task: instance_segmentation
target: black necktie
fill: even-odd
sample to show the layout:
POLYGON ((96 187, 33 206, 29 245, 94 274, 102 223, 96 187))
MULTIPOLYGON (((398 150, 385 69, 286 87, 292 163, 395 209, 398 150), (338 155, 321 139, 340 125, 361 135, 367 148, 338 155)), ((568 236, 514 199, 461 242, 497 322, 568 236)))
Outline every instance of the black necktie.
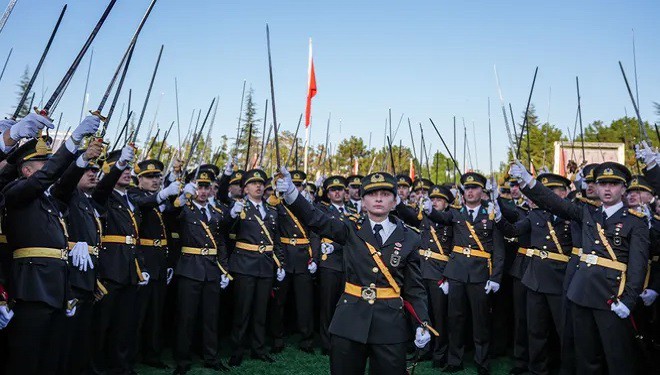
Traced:
POLYGON ((472 223, 474 220, 474 215, 473 217, 474 210, 470 209, 469 211, 468 209, 469 214, 469 218, 472 223))
POLYGON ((607 213, 603 210, 602 217, 603 215, 603 223, 605 223, 608 217, 607 213))
POLYGON ((260 217, 263 219, 263 216, 261 210, 261 206, 262 205, 258 204, 255 206, 257 211, 258 211, 260 217))
POLYGON ((127 208, 132 211, 130 202, 129 198, 127 194, 126 194, 123 196, 125 201, 126 205, 127 208))
POLYGON ((375 238, 379 247, 382 247, 383 242, 380 232, 383 228, 384 227, 380 224, 375 224, 373 228, 375 238))
POLYGON ((206 208, 205 207, 201 207, 200 210, 202 214, 202 219, 203 221, 208 223, 208 217, 206 212, 206 208))
POLYGON ((344 214, 344 208, 343 207, 339 207, 338 209, 341 214, 344 214))

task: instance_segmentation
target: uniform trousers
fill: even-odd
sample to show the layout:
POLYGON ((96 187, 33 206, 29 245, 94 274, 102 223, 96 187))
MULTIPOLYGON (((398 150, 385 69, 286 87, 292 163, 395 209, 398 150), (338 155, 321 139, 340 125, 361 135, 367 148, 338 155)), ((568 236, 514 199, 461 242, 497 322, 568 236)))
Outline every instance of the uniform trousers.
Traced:
POLYGON ((251 339, 250 346, 254 354, 261 355, 266 354, 265 345, 265 340, 267 309, 268 301, 270 297, 273 284, 273 277, 257 277, 235 273, 233 282, 234 286, 234 322, 231 335, 234 348, 232 355, 241 357, 244 353, 246 337, 251 323, 251 339))
POLYGON ((520 279, 513 277, 513 295, 514 329, 513 355, 514 359, 514 366, 518 368, 527 369, 529 362, 528 342, 527 321, 527 300, 528 288, 522 283, 520 279))
POLYGON ((55 308, 43 302, 31 302, 18 300, 13 308, 14 316, 7 327, 9 338, 9 349, 7 374, 42 374, 53 373, 59 366, 61 359, 61 351, 63 340, 63 330, 66 317, 64 309, 55 308))
POLYGON ((338 302, 343 292, 344 284, 344 273, 328 268, 319 268, 319 280, 320 284, 319 289, 320 329, 321 349, 330 351, 330 346, 331 336, 329 332, 329 326, 338 302))
POLYGON ((434 361, 447 362, 448 329, 447 331, 448 313, 448 295, 445 295, 439 287, 437 280, 426 280, 424 280, 429 302, 429 309, 434 329, 439 333, 438 337, 433 336, 432 353, 433 359, 434 361))
POLYGON ((167 284, 165 279, 156 280, 152 278, 147 285, 138 287, 137 296, 136 338, 132 352, 134 362, 139 352, 144 362, 157 362, 161 361, 163 318, 164 303, 167 284))
POLYGON ((448 365, 459 366, 463 364, 463 358, 465 350, 465 337, 470 316, 467 315, 471 313, 472 328, 475 351, 474 361, 477 365, 488 368, 489 364, 489 354, 491 318, 490 307, 488 296, 485 292, 485 282, 477 283, 465 283, 449 279, 449 299, 448 300, 449 347, 448 365))
POLYGON ((285 277, 282 281, 277 283, 279 288, 275 294, 275 302, 272 317, 272 330, 274 341, 274 346, 284 346, 284 315, 285 305, 292 288, 296 312, 297 328, 301 335, 300 347, 305 348, 311 348, 313 343, 313 313, 314 291, 312 276, 308 271, 303 273, 286 273, 285 277))
POLYGON ((533 374, 549 374, 549 354, 548 356, 549 338, 553 328, 561 338, 562 295, 546 294, 528 290, 527 295, 527 326, 529 350, 529 371, 533 374))
POLYGON ((381 344, 377 344, 361 343, 334 335, 332 335, 331 341, 330 364, 331 374, 342 375, 364 375, 367 362, 369 359, 369 374, 378 375, 401 375, 406 373, 406 350, 409 343, 381 344))
POLYGON ((635 369, 633 346, 633 330, 630 318, 622 319, 610 310, 602 310, 585 307, 573 303, 571 308, 575 338, 575 345, 577 373, 581 375, 602 374, 607 367, 608 374, 633 374, 635 369))
POLYGON ((215 364, 217 360, 218 348, 218 319, 220 284, 220 280, 200 281, 181 276, 178 278, 177 311, 177 339, 175 347, 175 359, 178 367, 186 367, 192 364, 191 348, 195 325, 201 320, 202 358, 206 364, 215 364))
POLYGON ((94 295, 90 292, 74 289, 74 295, 80 300, 77 304, 75 316, 65 319, 64 326, 64 342, 62 346, 63 361, 60 365, 60 373, 74 375, 86 374, 89 372, 92 352, 92 337, 93 309, 94 295))

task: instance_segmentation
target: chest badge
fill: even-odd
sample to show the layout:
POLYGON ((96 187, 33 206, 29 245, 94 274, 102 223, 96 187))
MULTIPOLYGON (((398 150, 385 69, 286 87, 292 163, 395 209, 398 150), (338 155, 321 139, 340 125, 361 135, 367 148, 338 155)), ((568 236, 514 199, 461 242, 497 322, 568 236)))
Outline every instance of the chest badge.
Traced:
POLYGON ((619 236, 615 236, 613 239, 613 241, 616 246, 620 246, 622 243, 622 238, 619 236))
POLYGON ((398 267, 400 263, 401 258, 400 254, 399 256, 397 251, 396 253, 392 254, 390 258, 390 265, 394 267, 398 267))

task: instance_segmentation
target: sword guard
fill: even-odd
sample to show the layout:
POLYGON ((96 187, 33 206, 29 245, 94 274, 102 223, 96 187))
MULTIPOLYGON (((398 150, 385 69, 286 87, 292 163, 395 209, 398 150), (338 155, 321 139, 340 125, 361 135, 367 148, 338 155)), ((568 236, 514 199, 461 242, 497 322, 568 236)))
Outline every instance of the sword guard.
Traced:
POLYGON ((89 113, 94 116, 98 117, 102 122, 106 122, 107 118, 108 117, 103 116, 99 110, 91 111, 90 109, 89 113))
POLYGON ((42 109, 37 109, 39 108, 35 106, 33 109, 36 113, 46 118, 50 121, 52 122, 53 120, 48 116, 48 112, 46 110, 42 109))

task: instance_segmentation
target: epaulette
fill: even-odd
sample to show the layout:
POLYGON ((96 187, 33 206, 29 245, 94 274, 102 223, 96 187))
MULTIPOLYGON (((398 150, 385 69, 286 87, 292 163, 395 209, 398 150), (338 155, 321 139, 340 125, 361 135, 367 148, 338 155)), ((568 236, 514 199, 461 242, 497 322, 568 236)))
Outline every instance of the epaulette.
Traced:
POLYGON ((577 199, 578 200, 584 203, 586 203, 595 207, 600 207, 601 205, 602 204, 598 201, 596 201, 583 197, 576 197, 577 199))
POLYGON ((653 216, 656 220, 660 220, 660 215, 657 215, 657 214, 653 216))
POLYGON ((217 212, 221 214, 223 214, 223 211, 215 206, 213 205, 211 205, 212 209, 213 209, 217 212))
POLYGON ((322 204, 320 205, 323 205, 327 207, 331 206, 330 205, 328 202, 323 201, 319 202, 322 204))
POLYGON ((404 223, 404 227, 405 227, 412 230, 418 234, 422 233, 421 232, 419 229, 404 223))
POLYGON ((345 215, 348 219, 352 221, 357 223, 357 222, 361 223, 360 216, 355 214, 348 214, 350 215, 345 215))
POLYGON ((462 207, 462 205, 451 205, 450 207, 455 209, 460 210, 462 207))
POLYGON ((642 212, 640 212, 634 209, 630 208, 629 207, 628 212, 631 214, 636 216, 640 218, 644 218, 647 216, 642 212))

